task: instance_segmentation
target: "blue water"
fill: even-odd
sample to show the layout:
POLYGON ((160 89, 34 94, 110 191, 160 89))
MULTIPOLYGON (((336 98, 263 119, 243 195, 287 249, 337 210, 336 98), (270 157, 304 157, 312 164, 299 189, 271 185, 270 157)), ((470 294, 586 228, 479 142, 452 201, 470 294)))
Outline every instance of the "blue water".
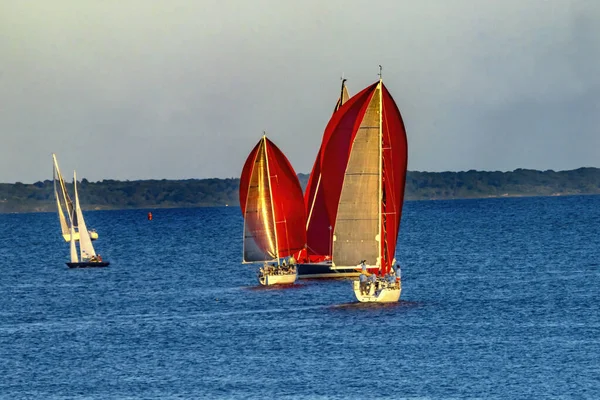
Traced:
POLYGON ((402 265, 403 287, 401 303, 384 306, 357 304, 348 281, 303 281, 289 289, 263 289, 256 287, 255 267, 240 265, 242 220, 238 208, 153 210, 154 221, 146 221, 147 210, 86 212, 87 224, 100 232, 94 247, 112 264, 108 269, 67 269, 68 246, 58 234, 58 217, 51 213, 0 215, 0 399, 41 399, 302 398, 346 399, 361 398, 483 398, 600 397, 600 196, 576 197, 516 198, 406 203, 397 256, 402 265))

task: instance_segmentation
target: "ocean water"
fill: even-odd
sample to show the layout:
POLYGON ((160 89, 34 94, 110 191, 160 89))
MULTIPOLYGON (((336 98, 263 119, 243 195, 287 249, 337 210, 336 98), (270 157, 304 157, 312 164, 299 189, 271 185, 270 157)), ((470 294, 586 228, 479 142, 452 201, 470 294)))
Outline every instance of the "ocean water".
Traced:
POLYGON ((413 202, 406 202, 397 254, 404 279, 401 303, 389 305, 365 305, 356 303, 349 281, 302 281, 290 288, 259 288, 255 279, 256 266, 240 265, 242 224, 239 208, 212 208, 153 210, 154 221, 146 221, 147 210, 85 212, 87 224, 100 232, 94 247, 112 264, 106 269, 69 270, 65 265, 70 249, 58 234, 58 220, 54 213, 0 215, 0 399, 112 399, 297 398, 301 399, 496 398, 600 398, 600 196, 585 196, 413 202))

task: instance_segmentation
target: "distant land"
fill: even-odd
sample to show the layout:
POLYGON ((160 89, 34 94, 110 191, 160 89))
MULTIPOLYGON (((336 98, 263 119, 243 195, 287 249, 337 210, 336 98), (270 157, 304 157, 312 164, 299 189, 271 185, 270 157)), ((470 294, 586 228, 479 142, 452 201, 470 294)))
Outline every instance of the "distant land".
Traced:
MULTIPOLYGON (((465 172, 430 172, 408 171, 405 198, 409 200, 432 200, 497 197, 575 195, 600 194, 600 168, 580 168, 575 170, 555 172, 551 170, 543 171, 520 169, 510 172, 491 172, 470 170, 465 172)), ((238 193, 240 180, 236 178, 223 179, 147 180, 128 181, 106 180, 90 182, 84 178, 78 186, 81 204, 84 210, 193 207, 220 206, 239 206, 238 193)), ((53 194, 53 184, 51 179, 30 184, 17 183, 11 184, 0 184, 0 213, 56 211, 56 205, 53 194)), ((298 174, 300 181, 304 189, 308 179, 308 174, 298 174)), ((72 185, 68 184, 68 190, 72 191, 72 185)))

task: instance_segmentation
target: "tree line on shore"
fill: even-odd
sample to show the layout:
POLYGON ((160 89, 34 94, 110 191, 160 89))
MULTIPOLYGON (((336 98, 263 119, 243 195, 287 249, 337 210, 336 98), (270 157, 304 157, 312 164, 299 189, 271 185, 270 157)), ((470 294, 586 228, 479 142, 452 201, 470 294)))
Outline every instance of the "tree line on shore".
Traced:
MULTIPOLYGON (((551 170, 543 171, 524 169, 506 172, 471 171, 461 172, 429 172, 411 171, 407 172, 405 200, 430 200, 496 197, 600 194, 600 168, 580 168, 575 170, 555 172, 551 170)), ((106 180, 91 182, 84 178, 77 185, 83 209, 121 209, 219 206, 238 206, 239 179, 235 178, 219 179, 153 180, 120 181, 116 180, 106 180)), ((29 184, 18 183, 10 184, 0 184, 0 213, 15 212, 32 212, 55 211, 56 207, 53 192, 53 183, 50 179, 29 184)), ((308 174, 298 174, 303 189, 308 181, 308 174)), ((72 193, 72 184, 67 184, 68 190, 72 193)))

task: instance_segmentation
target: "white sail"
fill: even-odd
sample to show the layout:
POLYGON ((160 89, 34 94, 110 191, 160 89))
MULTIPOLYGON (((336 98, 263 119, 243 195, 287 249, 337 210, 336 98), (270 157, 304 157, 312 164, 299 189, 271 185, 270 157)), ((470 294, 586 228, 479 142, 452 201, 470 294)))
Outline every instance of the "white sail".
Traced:
POLYGON ((380 185, 381 177, 381 84, 376 88, 353 142, 349 159, 345 173, 337 214, 335 225, 333 247, 333 261, 336 266, 350 266, 357 265, 362 260, 366 260, 367 265, 379 265, 380 245, 381 189, 380 185))
POLYGON ((57 204, 58 215, 61 228, 61 232, 63 236, 70 235, 70 229, 72 217, 71 215, 72 211, 69 207, 69 202, 68 195, 64 186, 64 182, 58 166, 57 160, 55 154, 52 154, 54 166, 53 171, 53 175, 54 193, 57 204), (64 204, 67 209, 67 213, 69 217, 69 222, 67 222, 61 203, 64 204), (57 179, 59 183, 61 189, 57 188, 57 179))
POLYGON ((71 225, 73 224, 67 224, 67 223, 58 195, 56 188, 56 179, 55 181, 55 186, 54 191, 57 204, 57 207, 60 225, 63 236, 65 236, 68 234, 72 236, 72 231, 73 230, 69 229, 69 225, 73 226, 71 225))
POLYGON ((76 219, 78 223, 78 229, 80 246, 81 260, 86 261, 96 254, 93 247, 90 236, 85 223, 80 205, 78 196, 77 187, 76 173, 74 171, 74 185, 75 203, 75 207, 76 219))
MULTIPOLYGON (((79 262, 77 252, 76 245, 76 241, 74 240, 70 240, 70 253, 71 263, 75 263, 79 262)), ((74 235, 74 227, 72 226, 71 225, 70 232, 71 237, 75 236, 74 235)))

